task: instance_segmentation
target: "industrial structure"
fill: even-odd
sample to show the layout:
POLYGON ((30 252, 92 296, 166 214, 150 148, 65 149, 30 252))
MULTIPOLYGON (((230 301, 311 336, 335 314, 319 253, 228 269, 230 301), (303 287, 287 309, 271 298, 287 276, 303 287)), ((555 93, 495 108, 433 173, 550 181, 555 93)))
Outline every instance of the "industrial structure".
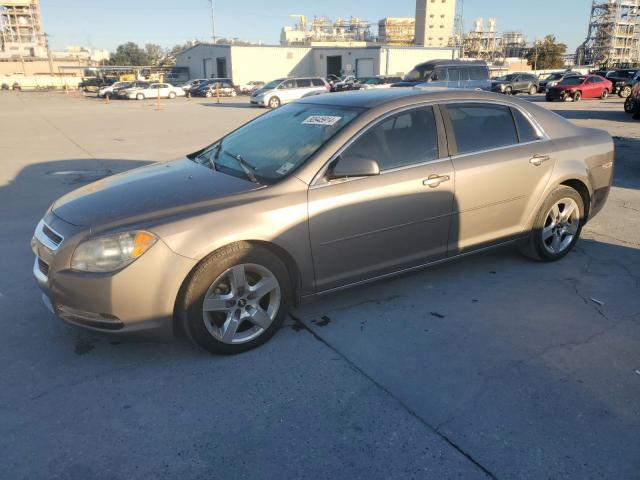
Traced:
POLYGON ((291 17, 299 19, 294 27, 283 27, 281 34, 281 45, 286 46, 307 46, 344 43, 353 44, 359 42, 365 44, 374 40, 369 23, 359 18, 353 16, 348 19, 337 18, 334 22, 327 17, 315 16, 310 23, 304 15, 290 15, 291 17))
POLYGON ((588 31, 586 40, 578 49, 576 53, 578 65, 598 65, 604 67, 622 67, 640 63, 640 0, 593 0, 588 31))
POLYGON ((415 44, 415 27, 416 23, 415 18, 409 17, 387 17, 378 21, 378 42, 385 45, 404 46, 409 46, 415 44))
POLYGON ((465 57, 493 61, 504 57, 503 47, 503 40, 496 30, 496 20, 493 18, 489 18, 485 27, 484 18, 478 18, 474 20, 474 27, 469 33, 463 36, 462 43, 462 47, 465 57))
POLYGON ((40 11, 39 0, 0 0, 0 58, 7 58, 27 56, 32 57, 45 57, 47 52, 47 42, 42 28, 40 11))
POLYGON ((450 40, 454 33, 454 28, 456 16, 456 0, 438 0, 437 2, 432 0, 416 0, 415 29, 415 43, 417 46, 434 47, 445 47, 450 44, 450 40))

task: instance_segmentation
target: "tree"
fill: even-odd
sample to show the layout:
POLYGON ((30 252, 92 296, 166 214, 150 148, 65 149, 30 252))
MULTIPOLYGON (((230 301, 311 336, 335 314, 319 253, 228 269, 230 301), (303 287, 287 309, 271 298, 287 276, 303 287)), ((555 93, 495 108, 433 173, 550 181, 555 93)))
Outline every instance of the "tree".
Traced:
POLYGON ((117 65, 138 66, 149 65, 150 61, 148 54, 146 51, 133 42, 128 42, 118 46, 115 52, 111 54, 110 61, 110 65, 117 65))
POLYGON ((167 51, 159 45, 155 44, 145 44, 145 52, 147 56, 148 60, 148 65, 162 65, 164 60, 167 56, 167 51))
POLYGON ((562 68, 565 66, 562 56, 567 50, 566 44, 562 43, 558 43, 554 35, 548 35, 541 41, 536 41, 533 46, 525 56, 529 65, 537 70, 555 69, 562 68))

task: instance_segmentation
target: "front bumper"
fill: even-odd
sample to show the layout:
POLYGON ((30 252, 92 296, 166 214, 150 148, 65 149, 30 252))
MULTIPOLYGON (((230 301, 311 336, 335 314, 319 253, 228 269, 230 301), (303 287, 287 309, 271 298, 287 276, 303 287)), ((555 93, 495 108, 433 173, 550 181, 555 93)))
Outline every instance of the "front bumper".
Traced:
POLYGON ((260 97, 256 98, 252 97, 250 100, 251 105, 264 106, 268 105, 265 99, 260 97))
POLYGON ((54 250, 37 230, 33 247, 36 254, 33 271, 36 282, 42 290, 44 303, 57 316, 68 323, 92 330, 120 334, 141 334, 145 337, 168 339, 173 335, 173 317, 175 302, 183 282, 197 262, 174 253, 161 239, 147 252, 133 263, 119 271, 111 273, 96 273, 76 272, 69 268, 70 258, 81 236, 69 236, 54 250))

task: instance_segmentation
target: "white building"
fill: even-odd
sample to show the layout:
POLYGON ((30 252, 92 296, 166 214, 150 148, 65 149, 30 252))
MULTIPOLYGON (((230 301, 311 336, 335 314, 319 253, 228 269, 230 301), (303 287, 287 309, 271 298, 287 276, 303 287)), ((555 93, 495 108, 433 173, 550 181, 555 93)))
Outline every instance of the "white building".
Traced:
POLYGON ((189 68, 191 78, 229 77, 234 83, 239 84, 252 80, 268 81, 277 78, 288 76, 318 76, 325 77, 330 74, 351 74, 361 77, 376 75, 403 75, 409 72, 416 64, 435 59, 448 59, 457 58, 458 52, 453 48, 395 47, 391 46, 343 47, 311 47, 249 46, 198 44, 176 55, 176 66, 189 68))
POLYGON ((416 0, 416 28, 415 43, 417 46, 436 47, 444 47, 448 45, 450 39, 454 33, 456 6, 456 0, 416 0))

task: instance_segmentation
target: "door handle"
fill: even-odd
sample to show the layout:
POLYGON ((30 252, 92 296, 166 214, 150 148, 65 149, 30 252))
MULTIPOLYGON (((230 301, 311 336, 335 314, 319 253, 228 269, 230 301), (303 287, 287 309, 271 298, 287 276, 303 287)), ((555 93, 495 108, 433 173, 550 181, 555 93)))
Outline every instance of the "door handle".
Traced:
POLYGON ((540 166, 544 163, 550 160, 550 156, 548 155, 535 155, 528 161, 534 166, 540 166))
POLYGON ((441 176, 437 175, 432 175, 427 179, 423 180, 423 185, 431 188, 435 188, 439 186, 441 184, 450 180, 450 176, 446 175, 441 176))

